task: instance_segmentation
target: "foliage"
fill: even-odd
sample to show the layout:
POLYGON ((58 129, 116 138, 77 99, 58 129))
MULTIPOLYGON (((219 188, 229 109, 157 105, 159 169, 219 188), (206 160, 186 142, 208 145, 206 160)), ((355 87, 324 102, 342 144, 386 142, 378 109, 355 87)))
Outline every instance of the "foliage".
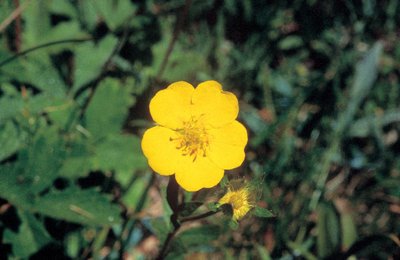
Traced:
POLYGON ((165 254, 171 259, 200 256, 223 258, 336 259, 351 257, 382 259, 399 257, 399 238, 400 164, 398 158, 400 146, 400 39, 397 31, 400 25, 400 5, 397 0, 377 1, 261 1, 117 0, 113 1, 39 0, 0 1, 0 256, 16 258, 43 257, 50 254, 66 258, 155 258, 171 231, 177 231, 165 254), (147 105, 155 92, 178 80, 185 80, 195 85, 210 78, 221 82, 225 89, 235 93, 241 102, 239 120, 245 124, 249 134, 246 159, 240 169, 228 173, 228 177, 261 180, 262 193, 252 215, 233 225, 227 209, 225 217, 215 203, 223 196, 224 186, 181 194, 172 201, 165 179, 152 174, 139 146, 144 129, 152 125, 147 105))

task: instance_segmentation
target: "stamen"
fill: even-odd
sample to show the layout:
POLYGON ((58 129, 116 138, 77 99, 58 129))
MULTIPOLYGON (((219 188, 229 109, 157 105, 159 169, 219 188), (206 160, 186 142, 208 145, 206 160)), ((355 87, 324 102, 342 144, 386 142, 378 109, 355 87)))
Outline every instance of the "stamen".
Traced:
POLYGON ((170 137, 169 140, 176 143, 176 149, 181 150, 183 156, 188 156, 193 157, 193 163, 198 157, 198 155, 205 157, 208 148, 209 142, 209 137, 207 131, 204 126, 200 117, 193 117, 188 121, 184 122, 183 128, 176 130, 177 137, 170 137))

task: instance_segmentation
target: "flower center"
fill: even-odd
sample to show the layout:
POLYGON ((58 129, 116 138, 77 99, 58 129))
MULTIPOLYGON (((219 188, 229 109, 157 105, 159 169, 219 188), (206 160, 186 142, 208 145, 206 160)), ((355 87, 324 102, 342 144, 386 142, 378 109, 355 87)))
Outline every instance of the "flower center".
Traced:
POLYGON ((181 150, 183 156, 189 156, 193 157, 193 161, 196 161, 197 156, 201 156, 205 157, 209 143, 209 136, 206 129, 200 119, 201 118, 192 118, 188 121, 184 122, 183 128, 176 130, 177 134, 177 138, 170 138, 170 140, 175 142, 176 148, 181 150))
POLYGON ((249 192, 247 189, 243 188, 235 191, 229 190, 219 201, 220 204, 230 204, 232 208, 233 212, 233 218, 237 220, 243 218, 252 207, 252 206, 249 200, 250 196, 249 192))
POLYGON ((231 195, 230 201, 234 210, 238 210, 249 207, 248 198, 248 193, 246 190, 242 189, 243 190, 236 191, 232 193, 232 197, 231 195))

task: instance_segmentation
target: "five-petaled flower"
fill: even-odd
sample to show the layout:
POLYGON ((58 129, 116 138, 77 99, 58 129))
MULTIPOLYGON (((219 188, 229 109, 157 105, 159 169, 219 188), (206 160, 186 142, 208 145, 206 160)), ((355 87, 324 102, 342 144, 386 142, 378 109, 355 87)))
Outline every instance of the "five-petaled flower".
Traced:
POLYGON ((208 188, 218 185, 224 174, 224 170, 239 167, 242 163, 245 157, 244 149, 248 139, 245 127, 236 120, 239 110, 237 97, 232 93, 224 91, 219 83, 215 81, 206 81, 200 84, 195 88, 187 82, 179 81, 156 93, 150 103, 150 114, 157 125, 147 130, 144 134, 141 146, 150 166, 155 172, 166 176, 175 174, 176 182, 187 191, 197 191, 202 188, 208 188))

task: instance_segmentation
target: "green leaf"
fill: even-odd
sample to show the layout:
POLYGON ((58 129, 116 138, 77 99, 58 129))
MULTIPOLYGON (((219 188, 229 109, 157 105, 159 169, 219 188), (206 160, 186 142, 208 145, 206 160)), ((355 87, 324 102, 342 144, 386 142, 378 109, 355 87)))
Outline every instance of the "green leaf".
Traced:
POLYGON ((239 224, 236 220, 232 219, 230 219, 228 223, 229 228, 231 228, 233 230, 237 230, 239 228, 239 224))
POLYGON ((303 41, 301 37, 299 36, 291 35, 293 36, 288 36, 282 40, 278 43, 278 47, 282 50, 288 50, 298 48, 302 46, 303 45, 303 41))
POLYGON ((140 146, 140 141, 138 137, 131 135, 114 134, 108 136, 97 144, 95 148, 95 155, 92 160, 93 170, 111 171, 115 171, 119 174, 124 175, 128 174, 130 175, 139 169, 146 169, 147 164, 146 160, 142 154, 140 146))
POLYGON ((265 247, 259 244, 257 244, 256 247, 258 253, 261 260, 272 260, 272 259, 269 252, 268 251, 265 247))
POLYGON ((221 205, 217 202, 211 202, 207 204, 207 208, 211 211, 215 212, 219 210, 219 208, 221 205))
POLYGON ((75 56, 75 66, 74 77, 73 92, 77 91, 81 87, 97 78, 102 72, 103 67, 111 55, 116 45, 118 40, 111 35, 109 35, 103 39, 96 45, 92 42, 88 42, 80 44, 76 49, 75 56))
POLYGON ((350 89, 350 94, 347 102, 348 104, 344 112, 340 116, 338 120, 336 132, 339 136, 348 127, 354 118, 359 107, 364 99, 369 93, 376 79, 377 75, 378 64, 380 57, 382 53, 383 46, 381 42, 376 42, 369 52, 365 55, 364 59, 357 63, 355 75, 353 84, 350 89))
POLYGON ((381 42, 377 42, 368 52, 365 56, 356 66, 356 71, 354 79, 354 82, 350 91, 350 100, 363 100, 369 92, 374 83, 377 76, 377 70, 380 56, 381 56, 383 48, 383 44, 381 42))
POLYGON ((173 243, 172 248, 178 248, 185 251, 194 249, 198 246, 204 246, 209 245, 214 240, 218 239, 220 232, 220 227, 215 225, 202 225, 204 226, 197 227, 184 231, 177 236, 173 243))
POLYGON ((112 79, 104 79, 97 88, 95 93, 88 107, 85 115, 86 121, 86 128, 96 140, 113 133, 120 133, 123 124, 128 113, 128 108, 133 104, 134 100, 130 95, 130 88, 127 86, 123 86, 122 82, 112 79))
MULTIPOLYGON (((10 93, 6 93, 5 95, 0 98, 0 124, 7 120, 15 117, 21 114, 24 104, 22 97, 17 93, 12 94, 10 93)), ((1 88, 2 91, 6 92, 10 88, 14 89, 15 88, 11 85, 7 84, 3 84, 1 88)))
POLYGON ((348 248, 357 240, 357 231, 355 222, 351 213, 347 213, 345 212, 340 215, 340 220, 342 236, 342 244, 343 248, 347 249, 348 248))
POLYGON ((71 98, 65 98, 61 100, 60 100, 49 106, 46 106, 44 109, 53 124, 57 125, 60 129, 65 129, 72 126, 74 122, 75 122, 79 115, 79 110, 77 105, 75 101, 71 98))
POLYGON ((20 258, 27 258, 32 254, 36 252, 45 245, 51 241, 51 237, 47 232, 42 223, 40 222, 31 214, 20 211, 18 213, 21 223, 19 227, 17 232, 7 229, 4 232, 4 242, 11 243, 13 255, 20 258))
POLYGON ((73 179, 78 177, 85 176, 89 173, 92 167, 92 159, 94 152, 89 142, 87 142, 87 139, 76 139, 69 143, 67 148, 65 159, 61 168, 58 175, 68 178, 73 179))
POLYGON ((400 109, 394 109, 392 110, 385 110, 384 114, 369 116, 359 119, 353 122, 350 128, 349 136, 353 137, 357 137, 364 138, 368 136, 373 134, 377 129, 380 129, 388 125, 396 122, 400 122, 400 109))
POLYGON ((111 203, 109 199, 102 194, 92 189, 82 190, 76 187, 70 187, 61 191, 53 191, 37 199, 34 204, 34 210, 42 214, 55 218, 77 223, 92 225, 109 225, 121 222, 120 211, 119 205, 111 203))
POLYGON ((81 30, 81 27, 77 20, 71 20, 71 21, 59 23, 57 26, 51 28, 47 34, 42 38, 44 38, 43 42, 47 43, 63 41, 66 41, 60 44, 56 44, 45 48, 46 53, 51 54, 57 53, 63 50, 72 49, 84 43, 72 42, 67 42, 66 40, 72 40, 89 39, 89 35, 85 32, 81 30))
POLYGON ((170 222, 167 222, 165 217, 157 217, 157 218, 147 219, 143 219, 143 224, 147 226, 156 236, 160 241, 164 241, 166 238, 170 229, 170 222))
MULTIPOLYGON (((141 209, 143 206, 144 201, 142 201, 143 198, 143 194, 147 192, 146 188, 148 188, 148 185, 151 180, 151 174, 153 173, 148 172, 146 173, 149 173, 144 176, 138 176, 135 180, 132 185, 130 185, 128 190, 125 191, 122 200, 125 206, 129 208, 133 208, 135 210, 141 209)), ((122 185, 126 186, 128 181, 128 180, 124 180, 124 182, 119 181, 122 185)), ((117 180, 121 179, 117 177, 117 180)), ((129 177, 131 177, 129 180, 132 178, 132 176, 129 177)))
POLYGON ((271 218, 276 216, 272 213, 273 212, 269 210, 258 206, 257 206, 252 210, 252 214, 258 217, 267 218, 271 218))
POLYGON ((32 194, 29 188, 29 184, 21 181, 18 175, 21 169, 20 169, 19 165, 15 164, 8 164, 4 165, 0 165, 0 197, 7 200, 12 204, 16 206, 26 208, 30 208, 32 203, 32 194))
POLYGON ((322 258, 329 255, 338 247, 339 243, 339 233, 340 229, 339 226, 339 222, 335 212, 331 205, 321 204, 317 209, 318 216, 317 223, 317 242, 318 256, 322 258))
POLYGON ((17 151, 24 143, 24 141, 26 137, 26 133, 20 130, 19 127, 15 125, 12 121, 9 121, 3 126, 0 125, 0 161, 8 157, 17 151))
POLYGON ((21 170, 18 175, 19 181, 30 185, 29 187, 30 191, 35 193, 49 187, 58 176, 58 170, 60 169, 65 152, 59 148, 64 146, 63 141, 58 134, 56 128, 50 128, 44 130, 33 139, 31 144, 20 152, 18 156, 18 163, 21 170))
POLYGON ((291 84, 289 83, 287 79, 280 75, 277 75, 273 77, 273 81, 271 85, 273 86, 274 90, 275 90, 280 94, 284 96, 291 97, 293 96, 293 88, 291 84))
POLYGON ((134 14, 137 8, 133 5, 131 1, 95 1, 91 0, 93 7, 97 10, 100 15, 104 19, 108 26, 113 31, 124 24, 130 16, 134 14))
POLYGON ((68 233, 65 240, 64 239, 65 243, 66 250, 67 255, 73 259, 77 259, 81 248, 82 247, 84 242, 79 232, 70 232, 72 233, 68 233))
POLYGON ((47 94, 55 97, 64 97, 66 92, 66 86, 55 67, 53 65, 48 54, 45 52, 37 52, 29 54, 26 60, 22 62, 24 69, 23 73, 18 72, 14 72, 15 78, 22 82, 30 83, 39 89, 45 92, 49 92, 47 94))
POLYGON ((53 182, 58 176, 58 171, 61 166, 64 154, 64 150, 59 148, 63 146, 63 141, 59 137, 55 129, 50 128, 45 130, 41 129, 38 135, 28 142, 28 146, 22 149, 18 154, 18 161, 13 164, 9 164, 0 166, 0 195, 5 198, 17 206, 27 207, 32 201, 32 196, 51 186, 53 182))
POLYGON ((83 27, 90 31, 93 31, 99 22, 98 15, 92 1, 81 1, 77 6, 79 17, 83 24, 83 27))
POLYGON ((52 0, 51 2, 50 0, 50 5, 49 7, 52 13, 65 15, 70 17, 72 18, 76 18, 77 12, 72 2, 68 0, 52 0))
POLYGON ((22 16, 24 21, 24 31, 22 35, 23 37, 22 44, 24 49, 30 48, 43 43, 43 36, 47 34, 50 29, 50 22, 49 5, 50 1, 39 1, 34 4, 30 4, 26 5, 26 9, 22 12, 22 16))

